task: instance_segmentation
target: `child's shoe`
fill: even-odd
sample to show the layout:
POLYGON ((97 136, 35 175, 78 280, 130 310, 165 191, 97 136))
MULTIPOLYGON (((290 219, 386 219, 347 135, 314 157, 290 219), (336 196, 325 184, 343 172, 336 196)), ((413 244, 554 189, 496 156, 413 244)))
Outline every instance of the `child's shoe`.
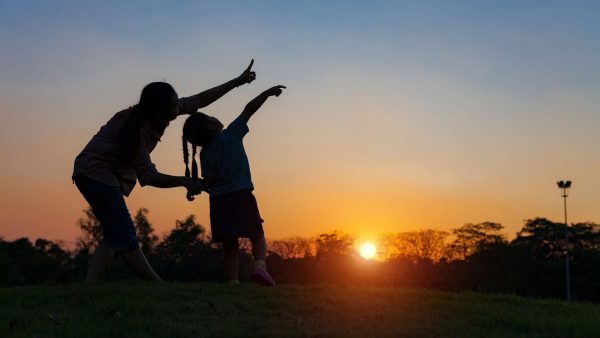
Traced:
POLYGON ((266 270, 258 268, 255 268, 251 274, 250 277, 253 281, 261 285, 266 286, 273 286, 276 284, 274 279, 270 276, 266 270))

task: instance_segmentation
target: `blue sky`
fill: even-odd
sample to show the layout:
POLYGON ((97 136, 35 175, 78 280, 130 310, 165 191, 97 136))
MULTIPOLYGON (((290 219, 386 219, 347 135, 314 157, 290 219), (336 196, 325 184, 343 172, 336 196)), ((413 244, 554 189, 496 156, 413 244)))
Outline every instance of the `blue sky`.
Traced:
MULTIPOLYGON (((311 233, 336 228, 359 232, 365 225, 380 233, 430 227, 443 228, 487 220, 502 222, 512 235, 527 217, 560 217, 555 179, 573 179, 573 219, 600 221, 599 133, 600 113, 600 2, 587 1, 312 1, 202 2, 198 1, 90 2, 3 1, 0 5, 0 155, 8 160, 2 168, 2 211, 0 235, 51 236, 54 228, 66 239, 77 234, 73 225, 85 204, 69 181, 72 160, 90 138, 115 112, 136 102, 143 84, 164 79, 173 84, 181 96, 190 95, 233 78, 254 58, 258 79, 252 85, 236 90, 205 110, 228 123, 252 97, 275 83, 289 86, 286 94, 266 104, 251 124, 252 136, 246 141, 259 201, 264 200, 264 212, 277 226, 264 225, 275 237, 311 233), (48 210, 43 222, 26 215, 28 210, 48 210), (59 193, 61 203, 46 198, 59 193)), ((181 191, 137 188, 129 202, 130 209, 148 207, 162 231, 172 226, 174 220, 195 212, 206 225, 206 199, 191 205, 179 200, 181 191)), ((152 157, 160 169, 171 174, 181 173, 180 119, 170 128, 152 157)))

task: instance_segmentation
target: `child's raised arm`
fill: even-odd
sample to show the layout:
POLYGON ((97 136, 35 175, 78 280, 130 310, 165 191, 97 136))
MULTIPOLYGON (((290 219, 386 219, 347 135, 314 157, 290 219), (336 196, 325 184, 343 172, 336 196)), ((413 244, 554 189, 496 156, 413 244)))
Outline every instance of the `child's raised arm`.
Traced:
POLYGON ((245 122, 248 122, 250 118, 263 104, 267 99, 268 97, 273 96, 278 96, 282 93, 282 89, 285 89, 286 87, 282 85, 278 85, 268 89, 260 94, 246 105, 243 111, 240 115, 243 118, 245 122))

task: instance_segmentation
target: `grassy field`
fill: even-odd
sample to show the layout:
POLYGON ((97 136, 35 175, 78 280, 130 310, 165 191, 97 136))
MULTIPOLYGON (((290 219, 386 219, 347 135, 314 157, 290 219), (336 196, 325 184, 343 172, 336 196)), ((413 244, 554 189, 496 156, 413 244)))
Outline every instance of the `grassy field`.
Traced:
POLYGON ((0 289, 0 337, 206 337, 210 336, 255 337, 523 337, 600 337, 600 305, 529 299, 511 296, 484 295, 473 293, 448 293, 411 289, 322 286, 280 286, 273 288, 264 288, 253 285, 181 284, 159 285, 140 283, 110 283, 112 284, 29 287, 0 289))

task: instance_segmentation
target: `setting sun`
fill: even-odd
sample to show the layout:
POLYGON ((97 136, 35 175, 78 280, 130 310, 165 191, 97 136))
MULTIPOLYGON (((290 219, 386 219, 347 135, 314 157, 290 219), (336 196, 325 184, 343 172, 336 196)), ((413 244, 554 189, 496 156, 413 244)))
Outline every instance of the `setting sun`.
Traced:
POLYGON ((371 259, 375 257, 376 253, 376 249, 375 245, 369 242, 364 242, 361 246, 359 250, 361 256, 365 259, 371 259))

